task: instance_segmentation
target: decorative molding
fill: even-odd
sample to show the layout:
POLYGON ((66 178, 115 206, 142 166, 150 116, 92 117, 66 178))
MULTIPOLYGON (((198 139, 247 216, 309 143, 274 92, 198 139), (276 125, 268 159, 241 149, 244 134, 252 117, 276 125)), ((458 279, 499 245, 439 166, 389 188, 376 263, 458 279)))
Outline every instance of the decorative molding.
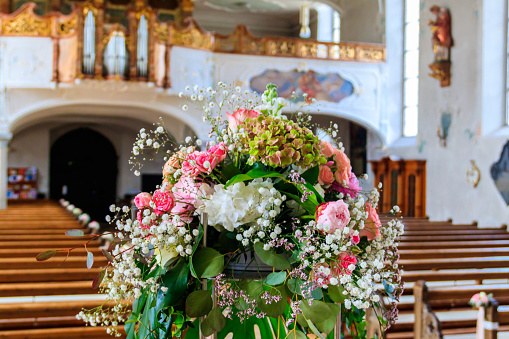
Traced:
POLYGON ((3 14, 0 16, 1 20, 1 25, 0 34, 7 36, 51 36, 51 17, 43 17, 39 16, 34 13, 35 3, 28 3, 24 5, 17 11, 9 15, 3 14))

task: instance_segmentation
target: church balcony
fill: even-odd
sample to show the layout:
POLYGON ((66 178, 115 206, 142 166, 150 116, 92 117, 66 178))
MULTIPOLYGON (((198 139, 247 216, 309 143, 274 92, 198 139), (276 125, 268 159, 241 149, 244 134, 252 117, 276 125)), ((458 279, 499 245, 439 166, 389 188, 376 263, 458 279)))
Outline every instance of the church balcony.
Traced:
POLYGON ((385 70, 386 50, 384 45, 342 42, 338 43, 320 42, 307 39, 275 37, 254 37, 245 26, 240 26, 228 36, 202 30, 191 16, 180 26, 173 22, 162 22, 157 19, 156 10, 143 6, 127 10, 125 24, 107 22, 103 6, 89 2, 77 3, 68 16, 55 11, 42 16, 34 14, 35 3, 28 3, 12 14, 0 14, 0 91, 5 96, 3 89, 11 89, 11 95, 25 96, 27 102, 6 98, 0 100, 9 104, 8 115, 2 119, 8 123, 13 118, 19 119, 29 101, 31 106, 44 105, 42 97, 55 101, 64 100, 66 91, 79 91, 84 86, 85 92, 93 98, 90 88, 97 88, 114 98, 117 86, 91 86, 91 82, 123 82, 122 91, 148 91, 174 97, 188 85, 210 86, 219 81, 234 82, 239 86, 261 92, 266 83, 271 82, 278 84, 282 97, 290 96, 293 91, 316 98, 320 105, 320 113, 344 117, 364 125, 383 137, 381 101, 385 90, 381 83, 385 70), (28 93, 39 89, 33 100, 28 93), (41 94, 40 89, 49 89, 47 93, 41 94))

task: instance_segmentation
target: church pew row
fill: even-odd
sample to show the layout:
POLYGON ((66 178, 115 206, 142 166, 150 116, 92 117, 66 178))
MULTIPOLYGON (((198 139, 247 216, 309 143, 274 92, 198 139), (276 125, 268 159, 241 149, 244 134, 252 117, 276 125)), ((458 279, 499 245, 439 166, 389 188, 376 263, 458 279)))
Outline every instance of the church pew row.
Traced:
MULTIPOLYGON (((15 248, 10 249, 0 249, 0 258, 29 258, 33 259, 39 254, 49 249, 47 248, 29 248, 25 249, 15 248)), ((69 256, 85 256, 86 252, 85 248, 82 246, 72 250, 69 254, 69 256)), ((94 247, 87 247, 88 251, 93 253, 95 257, 102 255, 101 249, 94 247)), ((67 256, 68 251, 59 251, 52 260, 61 260, 67 256)))
POLYGON ((457 248, 461 249, 470 248, 480 248, 503 247, 509 247, 509 240, 484 240, 480 241, 447 241, 437 242, 433 241, 425 242, 401 242, 397 248, 404 250, 417 249, 450 249, 457 248))
MULTIPOLYGON (((473 285, 459 286, 427 287, 424 281, 419 281, 414 286, 414 291, 413 316, 408 317, 409 313, 408 307, 399 307, 400 311, 400 318, 406 319, 406 321, 400 321, 387 333, 387 338, 412 338, 419 339, 429 337, 440 337, 444 335, 462 334, 475 333, 476 329, 477 312, 468 306, 468 302, 473 294, 483 291, 494 294, 495 298, 506 301, 509 301, 509 285, 505 284, 495 285, 473 285), (449 313, 453 311, 456 313, 449 313)), ((499 323, 509 329, 509 316, 499 323)))
MULTIPOLYGON (((100 327, 91 327, 80 326, 76 327, 53 328, 39 329, 26 329, 20 330, 0 331, 0 338, 4 339, 24 339, 28 338, 33 339, 61 339, 78 338, 83 339, 87 338, 94 339, 110 339, 113 337, 107 334, 104 328, 100 327)), ((117 329, 120 333, 125 333, 122 326, 118 326, 117 329)), ((124 334, 121 338, 125 338, 124 334)))
MULTIPOLYGON (((86 327, 84 322, 74 317, 83 307, 92 308, 100 305, 104 301, 97 300, 97 290, 92 289, 92 280, 107 263, 100 249, 101 241, 92 241, 87 247, 94 255, 94 266, 90 270, 86 268, 86 252, 82 245, 91 237, 72 238, 65 235, 67 229, 83 229, 84 233, 89 233, 75 219, 70 213, 54 203, 31 203, 26 210, 22 204, 11 206, 6 210, 0 212, 0 297, 6 297, 10 299, 0 300, 0 338, 111 338, 102 327, 86 327), (65 263, 61 263, 68 253, 59 251, 55 257, 43 262, 36 262, 35 257, 41 252, 52 249, 64 249, 76 247, 71 253, 65 263), (54 300, 50 302, 26 302, 28 296, 29 301, 33 297, 39 300, 54 300)), ((119 327, 122 333, 124 328, 119 327)))
POLYGON ((466 248, 438 249, 426 249, 404 250, 399 250, 400 257, 402 260, 419 259, 426 258, 430 259, 451 258, 472 258, 481 257, 504 256, 509 256, 509 247, 502 247, 500 248, 472 248, 464 249, 466 248))

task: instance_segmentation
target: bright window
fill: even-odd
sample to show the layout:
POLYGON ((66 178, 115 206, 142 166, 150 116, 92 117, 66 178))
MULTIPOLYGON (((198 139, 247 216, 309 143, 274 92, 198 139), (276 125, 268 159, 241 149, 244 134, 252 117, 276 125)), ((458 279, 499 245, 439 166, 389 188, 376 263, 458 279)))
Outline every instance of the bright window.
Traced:
POLYGON ((420 5, 420 0, 405 0, 405 13, 404 36, 404 68, 403 91, 403 117, 404 121, 403 128, 403 135, 409 137, 416 136, 418 132, 418 88, 419 66, 419 35, 420 29, 419 25, 420 5))
POLYGON ((340 43, 340 17, 339 13, 326 4, 321 4, 315 7, 318 15, 317 40, 323 42, 329 42, 340 43))

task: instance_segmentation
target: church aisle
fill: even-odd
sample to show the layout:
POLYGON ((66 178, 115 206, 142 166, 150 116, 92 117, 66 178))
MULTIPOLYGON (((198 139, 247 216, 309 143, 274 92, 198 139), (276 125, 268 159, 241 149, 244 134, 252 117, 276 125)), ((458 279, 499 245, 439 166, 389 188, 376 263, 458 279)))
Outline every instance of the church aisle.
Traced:
POLYGON ((94 241, 87 245, 88 250, 94 254, 94 264, 92 269, 86 269, 86 252, 82 246, 71 252, 65 263, 66 252, 60 252, 54 257, 46 261, 39 262, 34 258, 40 253, 50 249, 64 249, 80 246, 83 242, 83 238, 73 238, 65 235, 65 229, 80 229, 81 225, 66 211, 56 203, 48 201, 39 201, 28 203, 13 203, 5 210, 0 210, 0 338, 113 338, 100 327, 86 327, 83 321, 76 319, 75 315, 83 308, 91 309, 100 305, 105 298, 92 289, 92 281, 107 261, 101 253, 99 241, 94 241))

